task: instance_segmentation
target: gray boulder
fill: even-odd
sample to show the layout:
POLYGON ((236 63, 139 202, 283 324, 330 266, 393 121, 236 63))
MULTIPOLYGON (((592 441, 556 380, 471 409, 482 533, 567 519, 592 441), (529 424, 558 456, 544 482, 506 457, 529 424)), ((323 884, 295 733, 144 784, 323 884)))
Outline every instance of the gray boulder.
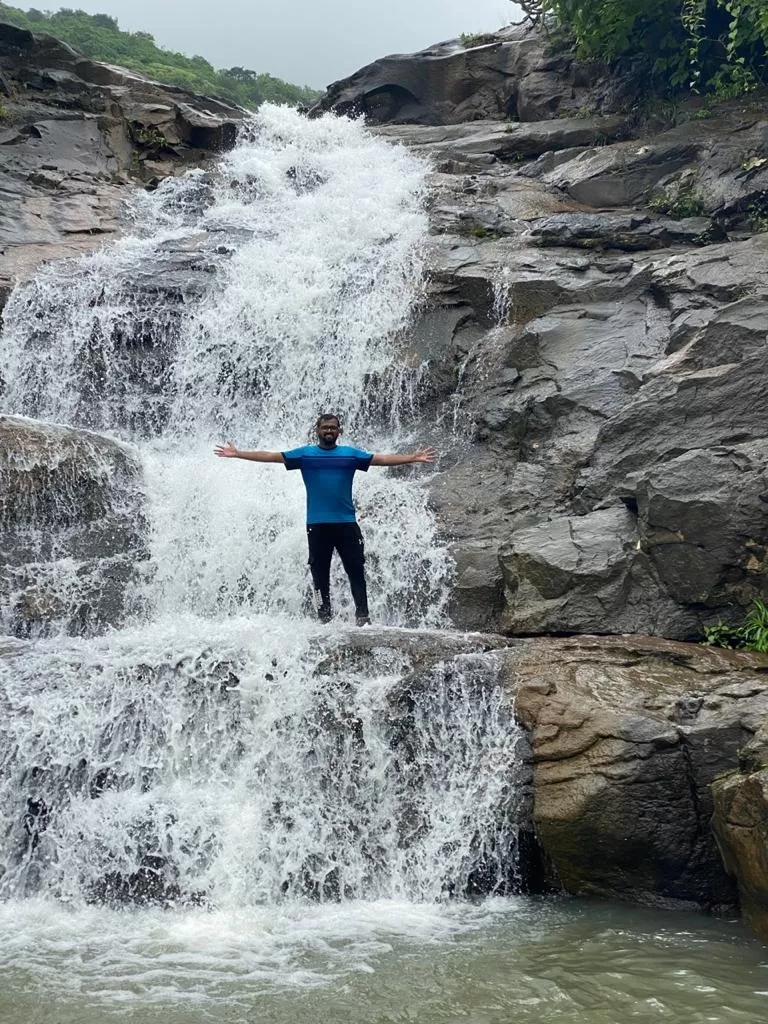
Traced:
POLYGON ((720 651, 640 637, 584 637, 568 640, 538 640, 502 653, 518 715, 531 736, 534 779, 534 823, 551 883, 571 893, 642 902, 653 906, 727 909, 738 903, 735 884, 727 874, 710 824, 714 809, 712 785, 738 768, 740 749, 753 740, 768 712, 765 656, 720 651))
POLYGON ((62 630, 79 635, 120 623, 126 611, 128 588, 138 580, 142 561, 148 558, 140 468, 130 449, 91 432, 16 417, 0 416, 0 518, 4 539, 0 568, 0 624, 4 632, 22 636, 39 635, 62 630))
POLYGON ((505 583, 506 608, 502 616, 503 627, 517 633, 533 632, 542 615, 547 615, 553 631, 562 630, 564 625, 581 633, 599 630, 607 615, 614 615, 625 603, 624 589, 633 550, 637 545, 637 528, 635 520, 625 508, 611 508, 596 511, 584 516, 553 516, 549 521, 516 531, 508 544, 502 547, 499 555, 505 583))
POLYGON ((356 116, 365 115, 370 122, 442 125, 477 120, 508 118, 523 121, 537 121, 587 110, 610 114, 625 103, 630 93, 628 81, 618 81, 599 63, 581 64, 567 46, 552 47, 551 41, 524 24, 466 41, 450 40, 414 54, 388 56, 329 86, 327 92, 309 112, 317 114, 327 111, 356 116))

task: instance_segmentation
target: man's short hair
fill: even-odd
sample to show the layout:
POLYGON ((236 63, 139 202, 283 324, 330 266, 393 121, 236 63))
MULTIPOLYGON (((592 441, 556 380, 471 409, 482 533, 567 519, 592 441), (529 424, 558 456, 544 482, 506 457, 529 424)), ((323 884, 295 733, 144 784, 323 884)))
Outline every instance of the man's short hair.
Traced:
POLYGON ((319 416, 316 422, 315 427, 316 429, 320 427, 321 423, 331 420, 335 420, 341 429, 341 423, 340 418, 337 414, 329 413, 324 413, 319 416))

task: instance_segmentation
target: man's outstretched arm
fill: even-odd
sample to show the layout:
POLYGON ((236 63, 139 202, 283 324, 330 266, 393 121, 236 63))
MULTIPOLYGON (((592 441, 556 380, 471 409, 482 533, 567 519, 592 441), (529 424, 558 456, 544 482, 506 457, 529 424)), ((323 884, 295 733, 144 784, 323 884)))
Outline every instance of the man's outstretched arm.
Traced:
POLYGON ((418 448, 415 452, 408 454, 394 454, 378 453, 374 454, 370 464, 376 466, 395 466, 416 463, 430 463, 435 461, 437 453, 434 447, 430 446, 423 446, 418 448))
POLYGON ((284 459, 281 452, 273 451, 253 451, 239 450, 230 442, 226 442, 226 444, 217 446, 214 450, 214 454, 219 457, 226 458, 236 458, 250 461, 266 463, 284 463, 284 459))

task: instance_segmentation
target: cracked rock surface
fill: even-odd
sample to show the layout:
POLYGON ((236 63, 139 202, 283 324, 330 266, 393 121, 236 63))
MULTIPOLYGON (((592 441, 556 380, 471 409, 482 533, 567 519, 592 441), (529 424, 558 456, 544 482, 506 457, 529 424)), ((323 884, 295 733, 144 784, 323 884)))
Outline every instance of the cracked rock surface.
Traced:
POLYGON ((133 72, 88 60, 61 41, 0 22, 0 91, 3 113, 0 123, 0 307, 4 304, 15 282, 27 278, 42 261, 73 256, 101 246, 120 230, 123 203, 137 185, 154 183, 191 166, 203 165, 218 153, 234 145, 237 128, 246 111, 225 102, 150 81, 133 72))
MULTIPOLYGON (((516 695, 516 713, 529 732, 532 749, 534 797, 533 824, 548 863, 550 881, 568 891, 662 906, 728 907, 737 904, 736 885, 724 869, 711 824, 714 808, 712 784, 737 769, 742 748, 755 739, 768 713, 768 659, 760 655, 714 650, 647 637, 584 638, 531 640, 502 652, 508 680, 516 695)), ((765 836, 765 807, 762 803, 762 831, 765 836)))
POLYGON ((457 563, 452 609, 456 625, 518 634, 630 632, 693 640, 718 619, 737 624, 754 598, 768 598, 768 361, 768 97, 763 93, 708 108, 693 100, 668 118, 640 115, 630 81, 604 89, 596 68, 580 69, 557 52, 545 59, 547 41, 519 25, 466 52, 454 43, 377 63, 331 88, 321 108, 364 107, 380 89, 393 96, 396 83, 417 99, 376 109, 377 132, 412 149, 430 162, 427 300, 410 337, 414 355, 430 365, 436 443, 446 454, 431 485, 433 503, 457 563), (498 116, 511 96, 526 96, 534 63, 537 86, 558 103, 512 105, 504 122, 498 116), (449 78, 470 76, 469 98, 449 89, 449 78), (478 105, 482 89, 495 93, 498 103, 478 105), (507 72, 501 85, 496 65, 505 54, 507 72), (569 82, 576 100, 562 98, 569 82))

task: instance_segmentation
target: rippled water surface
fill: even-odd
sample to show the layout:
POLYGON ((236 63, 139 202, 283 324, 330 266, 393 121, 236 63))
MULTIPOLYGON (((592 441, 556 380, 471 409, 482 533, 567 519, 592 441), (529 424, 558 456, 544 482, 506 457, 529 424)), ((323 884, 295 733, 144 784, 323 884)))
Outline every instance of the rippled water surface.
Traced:
POLYGON ((385 901, 341 905, 272 907, 239 915, 198 912, 110 912, 100 908, 79 912, 41 902, 0 908, 0 1019, 6 1024, 95 1024, 125 1019, 139 1024, 191 1024, 195 1022, 301 1024, 328 1022, 451 1024, 504 1024, 526 1022, 569 1024, 672 1021, 676 1024, 758 1024, 768 1005, 768 948, 748 938, 739 925, 686 914, 657 912, 586 902, 519 898, 491 900, 479 905, 423 905, 385 901))

